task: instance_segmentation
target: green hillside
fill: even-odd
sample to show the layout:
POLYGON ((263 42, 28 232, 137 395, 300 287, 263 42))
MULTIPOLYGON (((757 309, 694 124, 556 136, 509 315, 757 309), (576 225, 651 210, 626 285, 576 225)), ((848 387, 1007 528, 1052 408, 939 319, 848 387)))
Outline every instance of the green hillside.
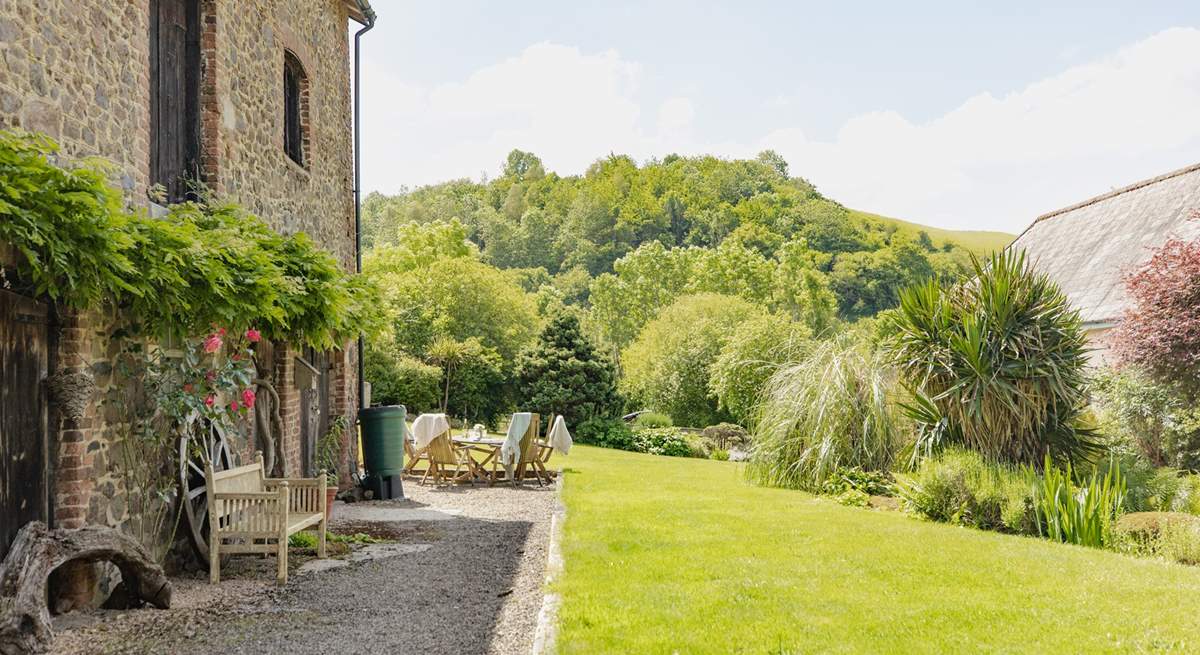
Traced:
POLYGON ((1015 235, 996 231, 972 230, 951 230, 927 226, 886 216, 855 210, 849 210, 851 214, 858 217, 871 218, 898 225, 901 231, 915 233, 924 230, 939 245, 948 241, 953 242, 979 255, 983 255, 996 250, 1002 249, 1015 239, 1015 235))

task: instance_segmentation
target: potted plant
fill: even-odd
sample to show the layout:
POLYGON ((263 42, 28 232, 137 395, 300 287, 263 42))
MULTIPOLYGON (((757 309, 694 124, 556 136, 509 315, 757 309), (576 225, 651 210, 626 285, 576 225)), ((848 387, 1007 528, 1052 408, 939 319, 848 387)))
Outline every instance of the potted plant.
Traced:
POLYGON ((318 443, 317 458, 317 469, 326 474, 326 520, 330 519, 334 500, 338 490, 338 461, 341 450, 341 445, 346 432, 347 421, 345 416, 338 415, 332 419, 328 430, 318 443))

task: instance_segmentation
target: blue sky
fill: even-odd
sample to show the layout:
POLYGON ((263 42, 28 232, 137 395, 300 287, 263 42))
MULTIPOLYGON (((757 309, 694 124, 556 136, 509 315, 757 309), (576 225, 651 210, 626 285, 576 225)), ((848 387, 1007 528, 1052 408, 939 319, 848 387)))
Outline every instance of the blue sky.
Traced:
POLYGON ((457 177, 493 176, 510 148, 532 149, 555 171, 572 175, 608 152, 628 153, 640 160, 673 152, 741 157, 772 146, 829 196, 853 207, 946 227, 1018 231, 1037 214, 1200 159, 1200 2, 1085 3, 983 3, 555 2, 421 2, 374 0, 381 21, 364 40, 364 187, 385 192, 457 177))

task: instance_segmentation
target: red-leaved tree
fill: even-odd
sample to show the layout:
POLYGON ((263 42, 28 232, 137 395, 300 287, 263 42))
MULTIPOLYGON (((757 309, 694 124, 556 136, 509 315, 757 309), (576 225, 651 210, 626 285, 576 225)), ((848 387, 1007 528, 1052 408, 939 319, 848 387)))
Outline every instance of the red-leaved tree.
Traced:
POLYGON ((1113 346, 1122 363, 1138 366, 1163 383, 1182 388, 1190 395, 1200 392, 1200 240, 1188 241, 1172 238, 1156 251, 1144 265, 1126 275, 1125 282, 1131 303, 1114 332, 1113 346))

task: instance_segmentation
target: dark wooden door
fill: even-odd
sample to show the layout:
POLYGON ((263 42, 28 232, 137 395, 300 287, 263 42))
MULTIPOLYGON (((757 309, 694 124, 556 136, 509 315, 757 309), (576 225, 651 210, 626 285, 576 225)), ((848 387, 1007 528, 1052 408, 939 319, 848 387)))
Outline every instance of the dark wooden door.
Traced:
POLYGON ((187 198, 189 191, 188 180, 197 179, 200 143, 199 99, 200 83, 200 19, 199 0, 150 0, 150 116, 151 122, 150 165, 151 183, 164 185, 168 202, 178 202, 187 198))
POLYGON ((302 389, 300 395, 301 421, 301 456, 304 475, 309 476, 316 474, 316 458, 318 451, 319 441, 328 430, 330 414, 330 357, 328 352, 318 352, 311 348, 305 348, 303 352, 304 360, 317 370, 315 388, 302 389))
POLYGON ((22 296, 0 289, 0 560, 2 560, 17 533, 26 523, 36 520, 46 521, 48 516, 48 447, 44 383, 48 369, 47 306, 22 296))

